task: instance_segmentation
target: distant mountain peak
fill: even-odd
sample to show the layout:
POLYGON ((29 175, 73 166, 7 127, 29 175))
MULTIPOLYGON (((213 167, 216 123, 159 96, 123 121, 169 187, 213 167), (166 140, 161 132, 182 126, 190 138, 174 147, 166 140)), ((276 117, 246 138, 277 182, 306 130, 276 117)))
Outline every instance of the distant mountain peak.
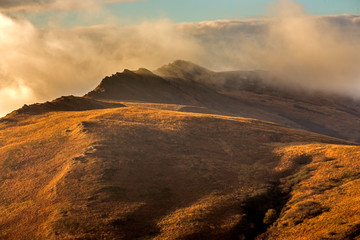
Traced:
POLYGON ((184 68, 184 67, 187 68, 185 67, 198 68, 204 69, 206 68, 202 67, 201 66, 190 61, 182 60, 176 60, 171 63, 167 64, 167 66, 174 66, 184 68))
POLYGON ((125 69, 122 73, 118 73, 105 77, 97 87, 92 91, 84 96, 95 99, 106 99, 126 101, 161 103, 169 103, 188 104, 192 103, 192 98, 188 96, 188 94, 181 91, 179 87, 175 86, 169 81, 144 68, 139 68, 138 70, 132 71, 125 69))
POLYGON ((213 74, 213 72, 207 69, 189 61, 181 60, 177 60, 169 64, 167 64, 159 68, 154 72, 160 76, 167 77, 180 78, 189 80, 194 78, 194 77, 213 74))
POLYGON ((149 70, 145 68, 140 68, 136 71, 134 72, 137 74, 150 75, 154 75, 154 73, 149 70))
POLYGON ((94 91, 103 89, 101 90, 103 91, 113 87, 119 83, 121 81, 135 79, 147 76, 157 76, 149 70, 144 68, 139 68, 138 70, 134 70, 124 69, 123 72, 118 72, 110 76, 106 76, 94 91))

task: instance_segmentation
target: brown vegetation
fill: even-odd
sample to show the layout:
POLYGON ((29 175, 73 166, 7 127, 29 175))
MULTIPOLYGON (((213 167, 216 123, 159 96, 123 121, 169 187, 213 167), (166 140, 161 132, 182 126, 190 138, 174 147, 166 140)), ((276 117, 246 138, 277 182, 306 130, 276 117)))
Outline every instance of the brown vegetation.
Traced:
MULTIPOLYGON (((275 180, 295 173, 311 160, 300 161, 301 155, 315 155, 310 149, 338 148, 342 151, 357 151, 357 147, 331 146, 326 143, 342 143, 339 140, 251 119, 170 111, 141 106, 137 106, 81 112, 52 112, 41 115, 18 114, 15 122, 2 122, 0 126, 2 146, 0 150, 1 193, 0 220, 2 239, 126 239, 143 238, 166 239, 221 239, 248 238, 264 230, 262 223, 265 213, 270 208, 279 208, 277 199, 268 195, 267 191, 275 180), (264 198, 268 199, 261 210, 249 203, 256 203, 264 198), (310 145, 302 145, 308 142, 323 142, 327 144, 310 145), (252 214, 259 215, 255 219, 252 214)), ((352 172, 336 168, 343 180, 357 185, 352 172)), ((298 218, 303 221, 319 216, 323 208, 315 207, 315 213, 305 213, 298 218)), ((332 205, 322 204, 330 212, 332 205)), ((329 160, 322 164, 330 164, 329 160)), ((310 164, 315 164, 313 159, 310 164)))
POLYGON ((360 151, 359 147, 353 146, 325 145, 307 145, 300 148, 288 147, 290 148, 280 150, 286 159, 295 152, 313 156, 312 162, 302 167, 298 173, 282 180, 283 185, 287 187, 291 184, 291 196, 282 211, 279 218, 268 231, 267 239, 356 239, 360 232, 360 194, 359 190, 360 178, 360 151))

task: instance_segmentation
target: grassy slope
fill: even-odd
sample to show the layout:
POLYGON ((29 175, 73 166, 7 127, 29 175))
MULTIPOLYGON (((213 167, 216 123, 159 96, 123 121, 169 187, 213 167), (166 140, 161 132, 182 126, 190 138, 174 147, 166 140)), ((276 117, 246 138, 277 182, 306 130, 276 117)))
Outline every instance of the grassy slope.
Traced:
POLYGON ((90 138, 83 133, 81 128, 78 124, 80 119, 88 119, 87 113, 69 114, 71 113, 55 113, 51 114, 29 117, 25 116, 18 122, 4 123, 0 124, 1 128, 0 139, 1 144, 0 153, 0 189, 1 207, 0 205, 1 219, 0 235, 2 238, 21 239, 36 239, 38 234, 46 235, 48 230, 45 222, 52 218, 55 210, 63 200, 58 187, 74 166, 71 160, 74 157, 82 153, 90 138), (72 134, 65 131, 71 128, 76 129, 72 134))
POLYGON ((290 146, 286 148, 278 149, 277 152, 283 155, 283 162, 278 166, 277 170, 286 169, 289 165, 288 159, 294 157, 294 154, 312 156, 312 161, 301 169, 298 173, 283 180, 283 187, 287 188, 292 184, 291 196, 285 206, 282 210, 279 218, 264 236, 264 239, 359 239, 360 229, 360 148, 355 146, 323 145, 306 145, 301 147, 295 146, 290 146))
MULTIPOLYGON (((332 162, 316 163, 326 149, 337 149, 343 158, 337 160, 344 168, 328 166, 333 175, 347 173, 350 178, 344 178, 342 186, 357 186, 356 173, 358 169, 347 166, 359 151, 358 147, 335 145, 329 143, 346 143, 335 139, 251 119, 177 112, 144 107, 140 104, 129 107, 78 112, 54 112, 43 115, 16 115, 16 122, 0 122, 0 238, 11 239, 150 239, 182 239, 187 238, 220 239, 249 238, 266 229, 261 224, 264 212, 269 208, 278 208, 287 198, 285 188, 293 189, 286 185, 279 188, 277 180, 294 174, 297 169, 319 166, 318 170, 309 171, 322 177, 321 166, 332 162), (314 161, 310 163, 304 153, 314 156, 314 161), (271 194, 275 185, 278 195, 271 194), (316 141, 317 145, 307 145, 316 141)), ((292 200, 305 192, 300 189, 310 178, 305 177, 299 184, 292 180, 295 185, 286 213, 294 214, 292 200)), ((279 229, 285 233, 292 230, 292 223, 282 224, 282 216, 270 234, 275 237, 279 229)), ((338 187, 319 193, 319 201, 332 211, 342 214, 338 208, 320 199, 338 187)), ((355 204, 357 200, 356 196, 347 199, 348 208, 353 206, 353 211, 357 211, 355 204)), ((350 224, 344 226, 340 229, 352 231, 350 224)), ((295 226, 300 227, 307 223, 306 219, 295 226)), ((333 194, 334 198, 344 198, 339 194, 333 194)), ((357 217, 349 218, 352 225, 357 217)))

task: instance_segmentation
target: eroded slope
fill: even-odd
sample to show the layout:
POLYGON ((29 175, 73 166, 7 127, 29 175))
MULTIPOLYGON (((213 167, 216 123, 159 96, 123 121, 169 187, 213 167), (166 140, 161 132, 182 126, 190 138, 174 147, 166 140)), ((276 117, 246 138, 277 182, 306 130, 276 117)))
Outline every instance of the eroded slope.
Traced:
POLYGON ((276 151, 283 156, 282 161, 276 169, 281 170, 285 169, 291 165, 291 160, 295 155, 312 156, 312 161, 307 165, 302 167, 299 172, 287 178, 283 178, 281 186, 285 189, 291 187, 289 200, 281 211, 279 218, 260 239, 359 239, 360 231, 360 148, 356 146, 318 145, 305 145, 303 146, 291 146, 280 149, 276 151))

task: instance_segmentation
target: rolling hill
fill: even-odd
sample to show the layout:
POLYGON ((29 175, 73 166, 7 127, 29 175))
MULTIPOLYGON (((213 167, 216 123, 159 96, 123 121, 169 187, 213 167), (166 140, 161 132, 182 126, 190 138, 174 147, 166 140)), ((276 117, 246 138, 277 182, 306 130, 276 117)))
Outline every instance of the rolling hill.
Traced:
POLYGON ((334 97, 334 102, 311 95, 292 95, 281 89, 258 91, 244 85, 229 92, 223 82, 207 83, 193 75, 206 73, 215 76, 239 75, 234 73, 215 73, 200 67, 194 70, 190 62, 174 62, 187 72, 179 76, 174 65, 169 64, 155 74, 147 70, 126 71, 105 78, 97 88, 82 97, 62 97, 51 102, 26 106, 0 119, 0 239, 236 239, 359 239, 360 231, 360 147, 350 140, 358 140, 357 104, 344 97, 334 97), (309 131, 310 122, 320 124, 316 131, 329 136, 309 131), (315 110, 324 117, 318 119, 315 110), (341 133, 342 139, 333 137, 341 133))

